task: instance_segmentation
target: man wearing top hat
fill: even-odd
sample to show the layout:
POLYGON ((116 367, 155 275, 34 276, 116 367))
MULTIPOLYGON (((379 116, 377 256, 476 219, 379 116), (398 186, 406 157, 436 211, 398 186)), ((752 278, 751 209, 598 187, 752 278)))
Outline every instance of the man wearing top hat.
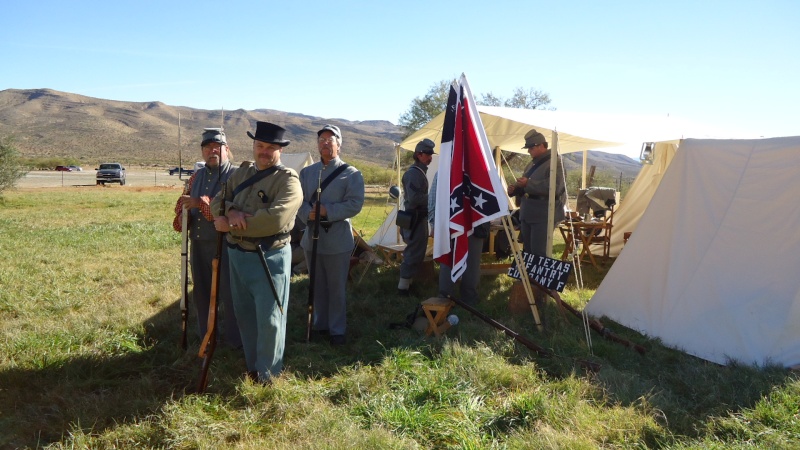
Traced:
POLYGON ((400 278, 398 284, 398 293, 403 296, 407 296, 414 277, 418 272, 425 255, 428 239, 428 197, 429 187, 427 177, 428 167, 431 163, 435 145, 433 141, 427 138, 417 143, 413 156, 414 162, 403 175, 402 182, 404 193, 404 211, 413 213, 410 229, 402 229, 401 234, 406 246, 403 252, 403 258, 400 268, 400 278))
MULTIPOLYGON (((197 312, 198 328, 201 339, 206 336, 211 292, 212 262, 216 255, 217 232, 214 226, 210 203, 220 190, 222 185, 236 169, 229 161, 230 153, 225 134, 220 128, 206 128, 202 134, 201 151, 205 166, 191 176, 175 206, 175 217, 173 221, 173 228, 180 233, 184 204, 188 209, 188 231, 190 242, 190 262, 193 284, 192 301, 197 312)), ((231 298, 227 251, 221 253, 219 290, 217 298, 220 309, 222 330, 219 334, 223 343, 234 348, 241 347, 241 340, 231 298)))
POLYGON ((229 178, 223 191, 211 203, 217 231, 228 232, 227 241, 230 266, 231 289, 249 377, 265 384, 282 371, 283 364, 291 270, 290 234, 302 197, 298 175, 293 169, 284 167, 280 160, 282 151, 291 141, 283 139, 286 129, 268 122, 257 122, 256 134, 247 133, 253 141, 253 162, 245 161, 229 178))
POLYGON ((298 216, 306 225, 306 231, 301 241, 309 265, 315 260, 315 267, 308 267, 315 272, 313 319, 312 329, 316 335, 329 335, 331 345, 342 345, 346 343, 346 300, 345 291, 350 259, 355 243, 350 219, 361 211, 364 201, 364 181, 361 172, 338 158, 343 139, 340 129, 333 125, 326 125, 317 132, 320 161, 301 170, 300 174, 303 196, 303 200, 298 216), (321 228, 317 242, 316 259, 312 258, 313 243, 312 239, 316 202, 320 203, 321 228), (316 192, 319 186, 323 190, 317 199, 316 192))

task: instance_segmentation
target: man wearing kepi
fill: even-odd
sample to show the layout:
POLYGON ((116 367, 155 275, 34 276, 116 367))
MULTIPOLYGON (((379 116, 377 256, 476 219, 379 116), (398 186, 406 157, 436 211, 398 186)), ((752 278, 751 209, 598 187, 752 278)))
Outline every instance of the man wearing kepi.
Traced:
POLYGON ((342 133, 336 125, 326 125, 317 132, 320 161, 301 170, 300 177, 303 194, 303 202, 298 216, 307 226, 301 242, 309 265, 315 260, 315 266, 308 269, 314 272, 314 298, 312 330, 317 334, 329 334, 331 345, 342 345, 346 343, 346 300, 345 291, 351 254, 355 244, 350 219, 361 211, 364 201, 364 181, 361 173, 355 168, 343 162, 338 156, 342 143, 342 133), (320 227, 316 258, 312 258, 312 237, 316 202, 320 203, 320 227), (322 190, 318 199, 316 192, 319 186, 322 190))
MULTIPOLYGON (((231 288, 236 315, 239 319, 239 325, 249 378, 265 383, 279 374, 283 367, 291 266, 290 234, 302 197, 298 175, 294 170, 283 166, 280 159, 282 151, 291 141, 282 139, 286 129, 268 122, 257 122, 256 134, 247 133, 253 141, 253 162, 245 161, 231 176, 224 189, 224 214, 214 218, 217 231, 229 232, 227 239, 230 267, 231 288)), ((222 194, 212 200, 212 212, 218 216, 223 202, 222 194)))
POLYGON ((403 252, 403 260, 400 267, 400 278, 398 284, 398 294, 407 296, 414 277, 419 270, 425 255, 428 239, 428 195, 429 189, 427 177, 427 171, 432 159, 435 145, 433 141, 427 138, 417 143, 413 156, 415 162, 407 169, 402 178, 402 183, 404 191, 404 210, 413 214, 410 228, 401 231, 406 247, 403 252))
MULTIPOLYGON (((523 240, 523 251, 541 256, 546 256, 547 240, 547 222, 549 202, 550 180, 550 160, 551 156, 546 139, 542 134, 533 129, 525 135, 525 144, 523 148, 527 149, 532 159, 525 169, 523 176, 517 179, 516 183, 508 187, 508 194, 515 198, 516 203, 520 208, 520 229, 523 240)), ((561 163, 557 160, 554 226, 565 219, 564 206, 566 199, 563 175, 561 163)))
MULTIPOLYGON (((188 228, 190 243, 190 261, 193 284, 192 301, 197 312, 198 328, 201 340, 207 331, 212 279, 212 262, 216 254, 217 231, 214 226, 210 202, 220 192, 221 186, 236 169, 229 161, 229 150, 224 132, 218 128, 206 128, 202 135, 201 148, 203 160, 207 164, 191 176, 175 206, 175 217, 173 221, 173 228, 180 233, 184 205, 189 209, 188 228)), ((227 251, 221 253, 219 290, 217 298, 222 318, 221 342, 236 349, 241 346, 241 340, 231 298, 227 251)))
MULTIPOLYGON (((548 143, 542 134, 533 129, 525 135, 525 146, 532 159, 525 169, 522 177, 518 178, 515 184, 508 187, 508 194, 514 197, 516 203, 520 208, 520 230, 523 240, 523 251, 540 256, 547 256, 548 227, 547 222, 549 203, 551 153, 548 149, 548 143)), ((564 207, 566 200, 564 181, 561 162, 557 160, 556 192, 555 199, 554 226, 565 219, 564 207)), ((545 294, 538 289, 534 291, 535 302, 541 313, 542 324, 545 320, 544 310, 545 294)))

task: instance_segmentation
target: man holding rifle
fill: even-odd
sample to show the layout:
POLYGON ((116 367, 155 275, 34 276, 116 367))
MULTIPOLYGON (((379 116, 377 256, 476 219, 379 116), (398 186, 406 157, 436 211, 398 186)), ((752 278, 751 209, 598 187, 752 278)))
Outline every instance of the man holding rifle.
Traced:
MULTIPOLYGON (((210 200, 219 193, 222 185, 236 169, 229 161, 229 150, 224 132, 218 128, 206 128, 202 134, 201 149, 205 167, 194 173, 190 178, 175 206, 175 216, 172 227, 177 231, 182 231, 182 216, 185 205, 188 211, 188 232, 191 243, 190 261, 193 284, 192 300, 197 313, 198 329, 201 339, 205 336, 207 331, 212 280, 212 262, 215 256, 217 235, 210 206, 210 200)), ((222 252, 220 266, 221 270, 219 292, 217 298, 218 303, 222 305, 223 326, 222 341, 232 348, 241 348, 241 339, 231 300, 230 283, 227 252, 222 252)))
POLYGON ((306 231, 301 242, 308 262, 315 261, 314 267, 308 266, 315 284, 311 288, 313 296, 310 300, 311 327, 317 335, 329 335, 331 346, 346 344, 346 302, 345 291, 350 259, 355 243, 350 219, 361 211, 364 201, 364 181, 361 172, 339 159, 342 137, 340 129, 333 125, 325 125, 318 133, 318 146, 320 161, 301 170, 300 174, 303 196, 303 202, 297 217, 306 224, 306 231), (312 239, 317 211, 319 211, 319 222, 318 239, 312 239))
POLYGON ((227 242, 230 265, 231 290, 247 365, 248 377, 257 382, 267 383, 283 369, 283 364, 291 270, 290 231, 303 198, 297 173, 281 164, 282 149, 291 142, 283 139, 285 129, 269 122, 257 122, 256 134, 247 133, 253 141, 253 162, 245 161, 227 181, 224 200, 219 194, 211 203, 212 213, 218 214, 224 201, 224 215, 215 216, 215 227, 220 232, 228 232, 227 242))

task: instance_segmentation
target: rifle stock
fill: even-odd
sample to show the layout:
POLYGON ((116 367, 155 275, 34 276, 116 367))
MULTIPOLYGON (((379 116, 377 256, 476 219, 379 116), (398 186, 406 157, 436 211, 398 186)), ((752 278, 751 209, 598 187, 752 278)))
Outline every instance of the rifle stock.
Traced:
POLYGON ((306 342, 310 342, 311 336, 313 316, 316 267, 317 247, 319 238, 321 193, 321 180, 322 172, 320 171, 316 193, 317 195, 315 206, 315 214, 312 231, 312 246, 311 259, 309 267, 309 289, 307 319, 306 342))
MULTIPOLYGON (((216 346, 217 340, 216 318, 217 312, 217 300, 219 292, 220 268, 224 236, 225 232, 217 232, 217 238, 216 253, 212 263, 212 280, 209 306, 208 327, 199 351, 198 356, 202 358, 200 377, 197 390, 200 393, 204 393, 208 382, 208 373, 216 346)), ((225 202, 227 190, 227 183, 223 182, 221 193, 221 203, 219 216, 225 215, 225 202)))
POLYGON ((188 208, 182 206, 182 218, 181 222, 182 228, 181 266, 181 298, 180 302, 181 318, 181 341, 180 345, 183 350, 187 350, 187 336, 188 314, 188 225, 188 208))

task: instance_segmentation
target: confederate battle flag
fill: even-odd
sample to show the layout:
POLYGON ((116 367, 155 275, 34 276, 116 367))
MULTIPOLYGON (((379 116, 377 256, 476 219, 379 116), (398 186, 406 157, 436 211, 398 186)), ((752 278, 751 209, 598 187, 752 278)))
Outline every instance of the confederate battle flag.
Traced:
POLYGON ((456 281, 466 269, 468 239, 476 226, 508 214, 508 200, 492 157, 489 143, 465 75, 461 75, 460 81, 451 85, 442 133, 436 194, 436 211, 434 227, 434 257, 438 262, 450 265, 452 280, 456 281), (448 211, 449 215, 442 212, 448 211))

